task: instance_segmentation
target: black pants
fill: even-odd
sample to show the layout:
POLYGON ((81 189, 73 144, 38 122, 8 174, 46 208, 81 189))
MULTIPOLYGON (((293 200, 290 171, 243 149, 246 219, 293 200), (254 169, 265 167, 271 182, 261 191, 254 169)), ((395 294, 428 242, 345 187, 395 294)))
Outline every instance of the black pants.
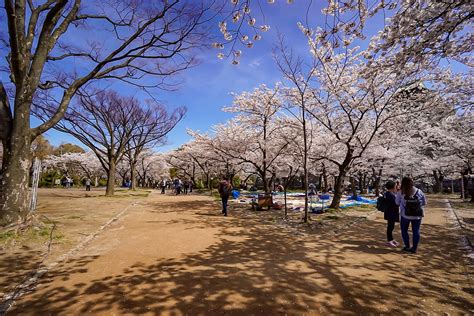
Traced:
POLYGON ((90 185, 86 185, 86 191, 90 191, 91 190, 91 186, 90 185))
POLYGON ((229 196, 223 196, 221 197, 222 205, 222 212, 226 217, 227 215, 227 208, 229 196))
POLYGON ((393 240, 393 231, 395 227, 395 221, 392 221, 388 220, 387 223, 387 241, 389 241, 389 242, 393 240))
POLYGON ((161 188, 161 194, 165 194, 165 188, 167 187, 163 186, 161 188))

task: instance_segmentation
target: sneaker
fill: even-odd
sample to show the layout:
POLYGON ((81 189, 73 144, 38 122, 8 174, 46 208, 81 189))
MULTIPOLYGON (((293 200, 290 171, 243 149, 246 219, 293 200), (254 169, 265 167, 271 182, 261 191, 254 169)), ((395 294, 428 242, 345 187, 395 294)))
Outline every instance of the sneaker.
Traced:
POLYGON ((398 247, 400 245, 397 241, 393 240, 392 239, 392 243, 396 246, 394 247, 398 247))
POLYGON ((411 248, 410 248, 406 246, 402 249, 402 251, 409 252, 411 248))
POLYGON ((416 253, 416 249, 414 249, 413 247, 409 249, 408 252, 415 254, 416 253))
POLYGON ((393 240, 388 242, 387 241, 387 245, 391 247, 396 247, 396 245, 395 245, 393 240))

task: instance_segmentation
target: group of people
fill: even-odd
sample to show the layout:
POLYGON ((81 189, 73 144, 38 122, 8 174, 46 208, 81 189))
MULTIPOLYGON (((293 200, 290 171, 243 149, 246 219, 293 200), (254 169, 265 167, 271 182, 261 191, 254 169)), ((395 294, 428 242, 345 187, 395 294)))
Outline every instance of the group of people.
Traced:
POLYGON ((181 179, 177 178, 173 180, 169 179, 162 179, 160 183, 161 193, 161 194, 165 194, 166 193, 166 189, 172 189, 173 193, 177 195, 181 194, 181 193, 185 194, 192 193, 193 187, 193 182, 189 180, 186 180, 182 181, 181 179))
POLYGON ((387 222, 387 241, 389 246, 398 248, 399 244, 393 237, 393 231, 395 227, 395 223, 399 222, 400 226, 403 243, 403 251, 416 254, 420 240, 420 228, 422 220, 424 216, 424 208, 427 204, 424 193, 420 189, 415 187, 412 179, 408 177, 404 177, 400 183, 397 181, 388 181, 385 185, 386 191, 383 196, 379 209, 384 212, 384 218, 387 222), (412 232, 412 241, 410 244, 409 228, 411 224, 412 232))

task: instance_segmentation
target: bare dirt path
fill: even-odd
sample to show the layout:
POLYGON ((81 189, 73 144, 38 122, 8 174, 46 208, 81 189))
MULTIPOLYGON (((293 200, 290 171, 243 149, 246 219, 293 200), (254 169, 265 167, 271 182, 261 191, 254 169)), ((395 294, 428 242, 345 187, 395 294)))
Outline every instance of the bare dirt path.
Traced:
MULTIPOLYGON (((136 314, 193 315, 216 315, 333 314, 337 315, 396 313, 419 314, 473 314, 472 286, 459 244, 458 231, 451 226, 446 206, 441 200, 432 200, 422 227, 422 239, 418 255, 409 255, 385 246, 385 224, 379 213, 375 219, 359 222, 334 236, 321 238, 318 234, 298 234, 257 219, 241 216, 242 212, 233 212, 231 205, 230 217, 220 217, 218 204, 207 196, 164 196, 155 193, 129 211, 94 240, 79 254, 52 270, 44 277, 35 291, 18 299, 8 314, 48 314, 77 315, 87 313, 110 315, 136 314)), ((400 242, 399 226, 395 234, 400 242)))

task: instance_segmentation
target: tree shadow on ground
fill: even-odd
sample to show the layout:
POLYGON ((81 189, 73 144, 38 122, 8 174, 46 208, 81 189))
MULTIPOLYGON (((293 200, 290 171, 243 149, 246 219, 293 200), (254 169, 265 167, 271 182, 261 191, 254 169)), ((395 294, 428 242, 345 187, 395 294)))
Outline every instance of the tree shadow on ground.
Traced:
POLYGON ((461 296, 456 284, 450 284, 443 279, 453 280, 453 272, 461 283, 464 275, 460 274, 458 258, 461 254, 452 231, 446 227, 434 225, 423 225, 423 238, 419 254, 407 255, 396 249, 385 248, 385 223, 369 221, 348 228, 340 235, 329 238, 321 238, 316 235, 297 236, 291 231, 260 223, 257 219, 225 218, 215 219, 202 212, 202 206, 209 207, 204 201, 197 212, 183 204, 179 206, 193 211, 193 217, 171 219, 169 224, 182 223, 198 227, 219 228, 218 241, 205 249, 182 257, 152 260, 148 263, 136 262, 117 274, 91 280, 86 283, 82 280, 97 257, 84 257, 74 260, 51 272, 44 283, 43 289, 24 298, 11 313, 61 314, 70 309, 78 314, 111 312, 138 314, 144 313, 206 315, 220 314, 259 315, 315 313, 345 315, 349 314, 414 313, 425 310, 437 313, 448 311, 447 306, 457 311, 472 312, 474 307, 469 295, 461 296), (68 278, 75 281, 72 286, 57 286, 58 281, 68 278))
POLYGON ((31 273, 31 271, 36 269, 40 263, 43 255, 42 251, 37 251, 29 249, 22 249, 26 251, 5 252, 0 250, 0 300, 2 295, 1 293, 5 294, 11 291, 26 277, 31 273))

